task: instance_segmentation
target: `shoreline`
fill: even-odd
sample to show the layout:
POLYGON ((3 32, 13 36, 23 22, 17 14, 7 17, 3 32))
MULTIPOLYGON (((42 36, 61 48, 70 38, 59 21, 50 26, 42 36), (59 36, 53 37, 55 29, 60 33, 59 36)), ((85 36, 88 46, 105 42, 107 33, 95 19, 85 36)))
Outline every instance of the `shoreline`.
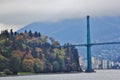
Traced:
POLYGON ((96 73, 83 73, 85 72, 81 73, 68 73, 62 74, 64 73, 58 74, 42 74, 34 75, 20 76, 16 76, 4 77, 0 77, 0 80, 77 80, 75 79, 80 80, 97 80, 95 79, 100 80, 119 80, 120 76, 119 77, 120 71, 120 70, 96 70, 96 73))
POLYGON ((97 71, 120 71, 120 69, 97 69, 99 70, 95 69, 95 72, 84 72, 86 71, 78 72, 75 71, 71 72, 55 72, 51 73, 53 72, 49 73, 35 73, 25 74, 21 75, 23 74, 14 75, 10 75, 0 76, 1 77, 14 77, 23 76, 27 76, 34 75, 32 76, 37 75, 50 75, 63 74, 73 74, 86 73, 86 74, 89 73, 87 74, 92 73, 97 73, 97 71))
POLYGON ((17 75, 10 75, 0 76, 1 77, 13 77, 24 76, 37 75, 49 75, 62 74, 73 74, 74 73, 75 74, 80 73, 84 73, 84 71, 78 72, 74 71, 72 72, 57 72, 45 73, 36 73, 24 74, 23 75, 18 73, 17 75))

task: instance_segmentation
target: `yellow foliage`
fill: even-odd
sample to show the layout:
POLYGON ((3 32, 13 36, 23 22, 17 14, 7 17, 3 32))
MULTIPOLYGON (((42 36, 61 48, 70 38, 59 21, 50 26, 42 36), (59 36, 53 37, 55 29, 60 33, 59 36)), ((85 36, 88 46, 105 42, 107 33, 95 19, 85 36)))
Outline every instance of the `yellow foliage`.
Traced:
POLYGON ((22 66, 24 71, 33 72, 34 62, 34 60, 32 59, 24 59, 22 63, 22 66))
POLYGON ((12 52, 12 56, 21 57, 21 59, 24 55, 26 53, 19 50, 15 50, 13 51, 12 52))
POLYGON ((53 50, 56 55, 58 55, 65 56, 65 52, 64 49, 61 49, 61 50, 57 48, 56 48, 53 50))
POLYGON ((15 38, 17 41, 23 39, 23 36, 18 35, 20 36, 15 36, 15 38))
POLYGON ((31 53, 27 53, 29 54, 26 54, 25 59, 33 59, 33 55, 32 57, 31 53))
POLYGON ((9 60, 3 56, 0 54, 0 60, 9 60))
POLYGON ((63 58, 64 60, 64 56, 59 55, 58 58, 62 60, 63 58))
POLYGON ((36 47, 36 52, 38 53, 42 52, 42 49, 38 47, 36 47))
POLYGON ((4 44, 6 40, 4 39, 2 40, 0 40, 0 44, 4 44))
POLYGON ((27 33, 23 33, 23 37, 25 38, 28 38, 29 36, 29 34, 27 33))
POLYGON ((40 58, 35 58, 34 61, 34 63, 38 63, 40 65, 44 67, 45 65, 44 61, 39 59, 40 58))

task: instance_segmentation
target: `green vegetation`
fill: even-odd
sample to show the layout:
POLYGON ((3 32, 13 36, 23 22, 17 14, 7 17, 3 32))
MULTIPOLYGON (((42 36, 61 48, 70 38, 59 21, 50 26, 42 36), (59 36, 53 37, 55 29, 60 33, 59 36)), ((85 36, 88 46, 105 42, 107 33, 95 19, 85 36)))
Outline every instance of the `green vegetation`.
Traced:
POLYGON ((0 73, 0 75, 4 75, 4 74, 8 75, 17 74, 37 73, 43 73, 60 72, 66 72, 77 71, 81 71, 79 64, 78 57, 78 53, 77 49, 73 46, 69 46, 69 44, 65 44, 65 46, 60 48, 60 43, 54 39, 52 38, 48 38, 48 36, 42 34, 37 32, 32 33, 32 31, 26 32, 28 31, 26 31, 22 33, 13 32, 11 28, 11 31, 9 32, 6 30, 1 32, 0 37, 0 72, 4 72, 2 73, 0 73), (23 73, 20 73, 21 72, 23 73))
POLYGON ((30 72, 20 72, 16 75, 22 76, 27 75, 31 75, 35 73, 30 72))
POLYGON ((0 77, 5 77, 6 75, 4 72, 0 72, 0 77))

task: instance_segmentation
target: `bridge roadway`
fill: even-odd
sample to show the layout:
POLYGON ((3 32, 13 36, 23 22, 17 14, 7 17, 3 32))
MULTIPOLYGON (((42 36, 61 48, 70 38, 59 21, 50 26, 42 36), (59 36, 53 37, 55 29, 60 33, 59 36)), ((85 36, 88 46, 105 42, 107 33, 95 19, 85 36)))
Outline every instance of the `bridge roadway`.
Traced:
POLYGON ((101 43, 97 43, 85 44, 75 44, 70 46, 85 46, 90 45, 91 46, 98 45, 102 45, 115 44, 120 44, 120 42, 105 42, 101 43))
POLYGON ((80 47, 83 46, 87 47, 88 45, 92 46, 97 45, 105 45, 116 44, 120 44, 120 42, 104 42, 102 43, 97 43, 85 44, 76 44, 66 45, 60 46, 56 46, 57 48, 61 47, 65 47, 76 46, 80 47))

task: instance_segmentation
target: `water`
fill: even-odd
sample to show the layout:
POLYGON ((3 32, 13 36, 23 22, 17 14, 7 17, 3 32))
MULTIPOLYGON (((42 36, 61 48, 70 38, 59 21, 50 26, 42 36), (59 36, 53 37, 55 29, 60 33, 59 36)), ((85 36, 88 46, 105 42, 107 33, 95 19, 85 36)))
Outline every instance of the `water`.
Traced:
POLYGON ((17 76, 11 77, 13 76, 9 77, 0 77, 0 80, 120 80, 120 70, 97 70, 96 73, 77 73, 63 74, 44 74, 36 75, 22 76, 17 76))

